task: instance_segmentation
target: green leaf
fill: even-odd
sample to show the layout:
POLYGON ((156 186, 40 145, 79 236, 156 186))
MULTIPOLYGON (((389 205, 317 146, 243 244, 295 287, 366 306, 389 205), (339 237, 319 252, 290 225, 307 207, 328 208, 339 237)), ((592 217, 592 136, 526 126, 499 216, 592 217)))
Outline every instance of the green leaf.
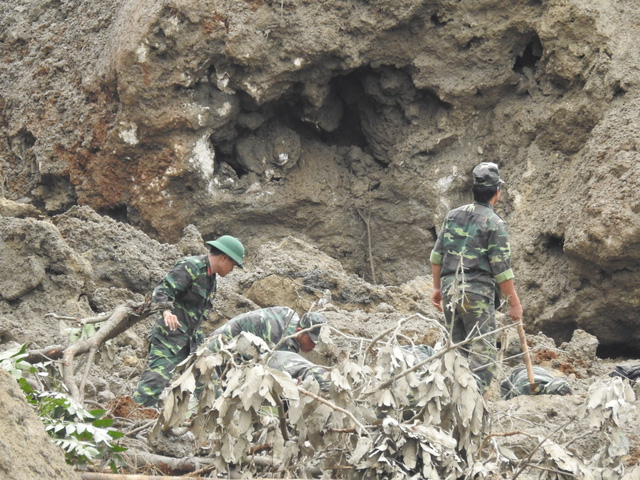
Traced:
POLYGON ((12 358, 13 360, 23 358, 27 356, 26 351, 26 345, 23 344, 0 352, 0 361, 12 358))
POLYGON ((96 427, 103 428, 107 428, 111 426, 114 422, 114 420, 110 418, 105 418, 103 419, 99 419, 92 422, 92 425, 96 427))

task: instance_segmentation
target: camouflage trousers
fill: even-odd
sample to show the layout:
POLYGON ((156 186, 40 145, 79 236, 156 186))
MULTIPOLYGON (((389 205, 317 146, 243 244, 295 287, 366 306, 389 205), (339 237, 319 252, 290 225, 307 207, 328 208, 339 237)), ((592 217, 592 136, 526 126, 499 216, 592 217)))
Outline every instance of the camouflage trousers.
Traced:
MULTIPOLYGON (((179 330, 171 331, 158 321, 153 327, 150 336, 149 354, 146 368, 139 381, 136 391, 133 396, 133 400, 138 404, 147 407, 151 407, 156 405, 162 392, 169 383, 178 364, 185 360, 197 346, 194 342, 194 335, 179 330)), ((203 340, 203 333, 199 331, 195 333, 196 343, 203 340)))
MULTIPOLYGON (((468 338, 485 334, 495 330, 496 326, 494 301, 484 296, 467 292, 459 301, 454 303, 450 297, 444 296, 443 301, 446 325, 451 334, 452 342, 458 343, 468 338)), ((470 368, 476 377, 480 389, 483 394, 488 390, 495 373, 496 367, 495 361, 497 352, 496 343, 496 335, 492 334, 482 339, 469 343, 462 347, 462 354, 467 357, 470 368)))

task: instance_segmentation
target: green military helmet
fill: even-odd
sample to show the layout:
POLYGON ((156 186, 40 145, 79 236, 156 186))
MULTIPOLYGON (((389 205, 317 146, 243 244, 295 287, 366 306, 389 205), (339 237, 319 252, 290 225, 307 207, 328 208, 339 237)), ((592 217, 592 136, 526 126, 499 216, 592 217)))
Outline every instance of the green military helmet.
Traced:
POLYGON ((245 250, 243 244, 235 237, 228 235, 224 235, 213 241, 206 242, 206 244, 219 250, 230 257, 240 268, 244 269, 244 256, 245 250))

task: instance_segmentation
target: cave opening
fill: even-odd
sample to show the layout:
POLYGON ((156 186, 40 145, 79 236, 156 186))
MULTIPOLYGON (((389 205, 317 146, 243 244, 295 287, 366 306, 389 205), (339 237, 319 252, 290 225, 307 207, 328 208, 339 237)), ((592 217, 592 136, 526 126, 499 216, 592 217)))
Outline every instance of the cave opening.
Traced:
POLYGON ((640 346, 635 346, 629 343, 613 343, 609 344, 599 344, 596 350, 596 357, 603 359, 635 359, 640 358, 640 346))
POLYGON ((513 67, 513 70, 518 73, 523 73, 524 69, 527 68, 535 70, 537 62, 542 58, 543 50, 542 44, 538 35, 536 33, 527 44, 522 54, 516 57, 516 60, 513 67))
POLYGON ((107 216, 121 223, 130 224, 129 218, 128 209, 127 205, 118 205, 110 207, 98 209, 97 213, 104 216, 107 216))
POLYGON ((546 234, 541 237, 538 242, 548 254, 555 257, 564 255, 564 236, 551 234, 546 234))
MULTIPOLYGON (((375 74, 373 69, 367 67, 334 77, 329 84, 329 97, 326 103, 333 107, 321 107, 319 112, 314 110, 305 100, 303 95, 304 85, 300 83, 294 84, 286 93, 276 100, 262 105, 257 105, 253 98, 245 92, 238 92, 242 118, 256 118, 254 125, 236 124, 235 140, 252 131, 255 131, 268 122, 276 120, 306 138, 314 138, 326 144, 336 146, 356 146, 364 150, 368 147, 368 141, 362 129, 362 121, 360 111, 360 103, 366 95, 363 84, 364 78, 368 75, 375 74), (337 124, 327 128, 322 122, 314 120, 322 116, 328 108, 336 109, 329 113, 338 118, 337 124)), ((236 160, 234 146, 215 145, 218 162, 226 163, 240 178, 250 172, 236 160)))
POLYGON ((368 144, 366 137, 363 132, 361 127, 362 123, 359 105, 365 95, 363 83, 364 77, 372 73, 371 68, 362 68, 345 75, 336 76, 331 82, 331 95, 335 96, 341 102, 342 108, 342 114, 338 127, 332 131, 320 131, 320 139, 325 143, 340 146, 347 146, 352 145, 365 149, 368 144))

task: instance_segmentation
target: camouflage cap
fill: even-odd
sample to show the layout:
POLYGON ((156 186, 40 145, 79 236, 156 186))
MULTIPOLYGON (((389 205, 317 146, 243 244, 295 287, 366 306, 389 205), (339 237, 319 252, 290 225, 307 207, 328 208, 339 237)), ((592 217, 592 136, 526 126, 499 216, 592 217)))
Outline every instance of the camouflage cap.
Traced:
POLYGON ((490 162, 482 162, 473 168, 473 177, 474 185, 484 186, 488 186, 490 187, 499 185, 506 182, 501 180, 497 164, 490 162))
POLYGON ((312 327, 317 327, 307 332, 314 343, 318 343, 320 329, 322 325, 327 324, 327 320, 325 316, 319 313, 313 312, 303 314, 299 322, 298 327, 302 329, 306 329, 312 327))

